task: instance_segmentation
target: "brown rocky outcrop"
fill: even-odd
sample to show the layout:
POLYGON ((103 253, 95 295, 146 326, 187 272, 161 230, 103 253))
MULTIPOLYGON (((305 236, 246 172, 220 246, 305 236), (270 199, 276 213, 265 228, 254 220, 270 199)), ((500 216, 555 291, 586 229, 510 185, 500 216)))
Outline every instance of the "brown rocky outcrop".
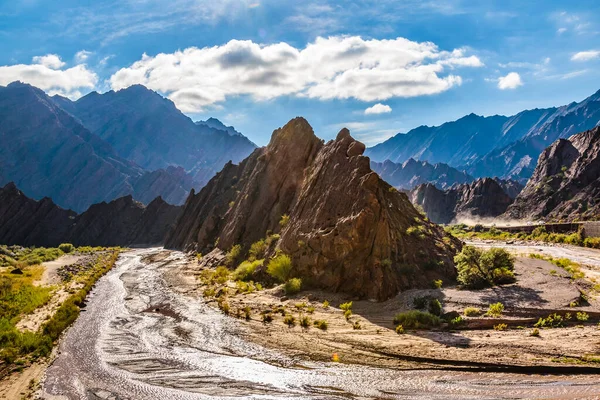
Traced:
POLYGON ((412 190, 409 195, 413 204, 421 206, 429 218, 436 223, 448 224, 454 221, 466 219, 473 220, 496 217, 504 213, 513 200, 505 191, 503 186, 512 191, 516 191, 518 187, 517 183, 489 178, 480 178, 469 184, 457 185, 445 191, 441 190, 430 184, 423 184, 412 190))
POLYGON ((101 246, 159 245, 163 243, 166 233, 173 225, 180 213, 181 207, 170 205, 159 197, 153 200, 147 207, 130 196, 125 196, 107 203, 94 204, 86 211, 79 215, 73 211, 60 208, 50 198, 44 198, 39 201, 29 198, 24 194, 11 182, 0 189, 0 243, 12 245, 55 247, 62 243, 68 242, 78 246, 82 245, 101 246))
POLYGON ((239 243, 246 252, 252 243, 263 238, 270 232, 279 232, 278 250, 290 255, 296 274, 308 285, 368 298, 383 299, 393 296, 400 290, 417 286, 429 286, 434 278, 453 279, 455 272, 451 258, 461 243, 445 235, 442 229, 424 219, 409 202, 406 195, 397 191, 370 169, 368 157, 363 157, 364 145, 354 140, 346 129, 341 130, 336 139, 325 144, 315 136, 309 124, 302 118, 296 118, 274 132, 268 146, 256 150, 238 165, 229 164, 198 193, 190 195, 176 226, 167 238, 166 246, 205 253, 216 247, 226 250, 239 243), (290 219, 282 228, 280 223, 284 214, 290 219))
POLYGON ((600 126, 588 131, 573 135, 567 139, 559 139, 543 151, 538 160, 537 167, 527 184, 506 213, 506 218, 525 220, 549 220, 553 221, 564 220, 570 221, 576 219, 594 220, 600 218, 600 126))

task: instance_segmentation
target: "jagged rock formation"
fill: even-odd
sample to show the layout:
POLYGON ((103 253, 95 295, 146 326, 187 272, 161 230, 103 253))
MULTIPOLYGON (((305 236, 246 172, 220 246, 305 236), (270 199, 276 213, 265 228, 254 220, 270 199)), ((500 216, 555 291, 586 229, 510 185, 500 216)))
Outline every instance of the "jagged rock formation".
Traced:
POLYGON ((591 220, 596 220, 600 218, 600 129, 599 127, 574 135, 567 139, 559 139, 542 152, 538 160, 537 167, 527 184, 506 213, 506 218, 529 220, 559 220, 572 221, 576 219, 591 220))
POLYGON ((38 201, 29 198, 11 182, 0 189, 0 243, 13 245, 54 247, 66 242, 78 245, 104 246, 159 245, 163 243, 166 234, 178 217, 182 207, 170 205, 159 197, 154 200, 146 207, 129 196, 123 197, 110 202, 93 205, 85 212, 79 215, 73 211, 60 208, 49 197, 38 201))
POLYGON ((239 132, 232 126, 227 126, 220 121, 219 119, 211 117, 204 121, 196 121, 195 124, 200 126, 204 126, 215 129, 227 132, 230 136, 244 136, 239 132))
POLYGON ((265 237, 268 232, 281 232, 278 249, 291 256, 294 267, 294 274, 303 278, 305 284, 330 290, 347 292, 360 297, 383 299, 391 297, 402 289, 421 285, 428 286, 435 277, 452 278, 455 273, 451 258, 460 243, 426 220, 415 210, 406 197, 379 178, 369 167, 369 158, 362 156, 365 146, 354 140, 346 129, 342 130, 335 140, 325 144, 315 136, 309 124, 302 118, 296 118, 274 132, 268 146, 256 150, 238 165, 228 164, 197 194, 191 194, 176 226, 167 238, 166 246, 206 253, 215 247, 226 250, 239 243, 247 251, 251 243, 265 237), (281 215, 289 215, 289 222, 281 229, 281 215))
POLYGON ((141 85, 134 85, 125 89, 100 94, 93 92, 70 104, 63 97, 55 100, 80 120, 84 126, 110 144, 120 157, 134 162, 147 170, 162 169, 172 165, 180 166, 194 175, 194 188, 200 188, 228 161, 238 162, 249 155, 256 146, 244 136, 213 118, 198 125, 177 109, 172 101, 141 85))
POLYGON ((371 168, 376 172, 387 182, 398 189, 409 190, 423 183, 431 183, 440 189, 446 189, 456 184, 468 183, 475 179, 463 171, 460 171, 443 163, 430 164, 426 161, 417 161, 411 158, 401 164, 398 164, 388 160, 384 161, 383 163, 371 162, 371 168))
MULTIPOLYGON (((423 184, 412 190, 409 195, 413 204, 421 206, 430 220, 436 223, 446 224, 459 220, 478 220, 486 218, 496 217, 504 213, 513 200, 504 190, 502 186, 497 180, 490 178, 482 178, 468 184, 457 185, 445 191, 441 190, 430 184, 423 184)), ((515 187, 504 181, 504 185, 513 188, 515 187)))
POLYGON ((170 201, 181 204, 186 197, 189 189, 182 186, 182 178, 176 171, 148 172, 137 165, 116 155, 110 145, 88 130, 60 107, 42 91, 32 86, 20 83, 13 83, 5 87, 0 87, 0 173, 0 186, 12 181, 30 196, 36 199, 51 197, 62 207, 81 212, 93 204, 131 194, 137 199, 148 201, 162 194, 170 201))
POLYGON ((483 117, 472 114, 437 127, 422 126, 412 130, 405 134, 399 134, 367 150, 365 154, 375 161, 382 162, 387 159, 400 164, 411 158, 428 161, 432 163, 441 162, 462 170, 475 177, 498 176, 525 182, 532 173, 538 156, 545 148, 558 138, 565 138, 575 133, 594 128, 600 120, 600 91, 580 102, 553 108, 527 110, 510 117, 500 116, 483 117))

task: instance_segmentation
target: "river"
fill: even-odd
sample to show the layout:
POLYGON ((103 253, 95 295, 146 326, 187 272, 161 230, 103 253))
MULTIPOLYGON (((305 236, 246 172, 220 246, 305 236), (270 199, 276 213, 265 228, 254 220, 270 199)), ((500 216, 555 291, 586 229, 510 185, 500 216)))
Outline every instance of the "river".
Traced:
POLYGON ((248 328, 240 321, 226 316, 192 297, 173 291, 163 277, 164 272, 185 261, 182 253, 173 252, 168 259, 148 264, 141 262, 142 257, 160 251, 160 249, 144 249, 122 253, 116 266, 98 282, 91 294, 85 310, 61 340, 57 358, 48 369, 41 390, 41 397, 49 399, 141 399, 145 400, 188 399, 469 399, 531 398, 542 399, 600 398, 600 384, 596 377, 551 376, 423 370, 406 371, 333 363, 320 363, 295 360, 241 339, 239 332, 248 328))

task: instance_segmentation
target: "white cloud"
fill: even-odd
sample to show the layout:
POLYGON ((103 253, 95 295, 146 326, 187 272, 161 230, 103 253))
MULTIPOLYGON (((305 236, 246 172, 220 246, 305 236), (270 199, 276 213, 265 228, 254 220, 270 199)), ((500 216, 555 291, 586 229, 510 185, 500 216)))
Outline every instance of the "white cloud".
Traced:
POLYGON ((91 51, 81 50, 75 54, 75 60, 78 64, 85 63, 88 59, 93 53, 91 51))
POLYGON ((567 31, 567 28, 562 27, 558 29, 557 28, 557 32, 559 35, 567 31))
POLYGON ((98 81, 97 75, 83 64, 77 65, 67 69, 61 69, 65 64, 57 55, 47 55, 33 58, 34 64, 21 64, 6 66, 0 66, 0 85, 4 86, 15 81, 21 81, 37 87, 45 91, 51 95, 58 94, 72 98, 76 98, 81 96, 81 90, 86 89, 93 89, 98 81))
POLYGON ((390 106, 379 103, 377 103, 371 107, 367 108, 364 113, 367 115, 376 114, 389 113, 393 110, 390 106))
POLYGON ((588 61, 593 59, 600 58, 600 50, 588 50, 590 51, 585 51, 579 52, 573 55, 571 58, 572 61, 588 61))
POLYGON ((116 90, 138 83, 165 94, 184 112, 198 112, 205 106, 224 101, 228 96, 249 95, 258 100, 266 100, 287 95, 323 99, 343 99, 352 98, 368 102, 385 100, 394 97, 410 97, 440 93, 462 83, 461 77, 445 71, 463 67, 478 67, 484 64, 475 56, 465 56, 466 50, 441 51, 431 42, 418 43, 402 38, 387 40, 365 40, 359 37, 334 36, 326 38, 319 37, 304 48, 296 48, 284 42, 267 45, 263 45, 248 41, 233 40, 221 46, 198 48, 193 47, 173 53, 153 56, 143 55, 141 59, 130 66, 119 70, 110 79, 111 87, 116 90))
POLYGON ((37 56, 33 57, 32 63, 41 65, 51 69, 58 69, 62 68, 65 64, 58 55, 54 54, 48 54, 43 56, 37 56))
POLYGON ((519 74, 515 72, 509 72, 506 76, 498 78, 498 88, 502 90, 509 89, 515 89, 518 87, 524 85, 519 74))

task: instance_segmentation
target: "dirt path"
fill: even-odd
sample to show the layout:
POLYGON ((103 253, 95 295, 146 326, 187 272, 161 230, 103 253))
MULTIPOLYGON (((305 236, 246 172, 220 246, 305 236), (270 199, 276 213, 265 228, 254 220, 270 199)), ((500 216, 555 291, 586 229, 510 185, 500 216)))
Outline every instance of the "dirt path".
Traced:
POLYGON ((57 285, 61 283, 61 279, 57 272, 61 267, 73 264, 86 257, 82 255, 64 255, 53 261, 41 263, 44 268, 44 272, 42 276, 40 281, 36 281, 34 284, 45 286, 57 285))

